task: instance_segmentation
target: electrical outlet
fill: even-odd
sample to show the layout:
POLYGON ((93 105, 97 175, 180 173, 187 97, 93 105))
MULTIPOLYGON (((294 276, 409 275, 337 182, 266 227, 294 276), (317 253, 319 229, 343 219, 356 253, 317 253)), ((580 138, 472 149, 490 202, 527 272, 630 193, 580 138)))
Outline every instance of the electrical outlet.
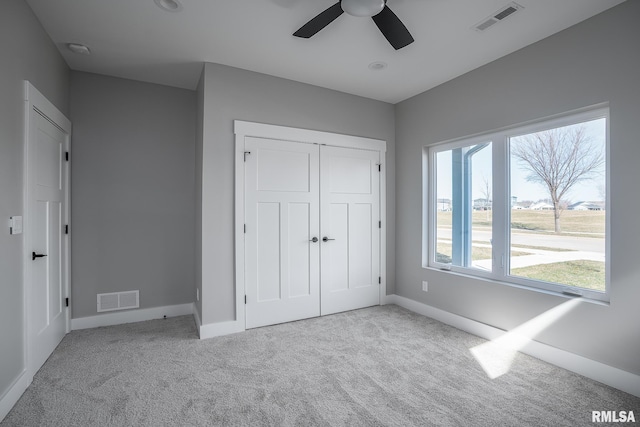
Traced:
POLYGON ((196 288, 196 300, 199 301, 200 297, 199 292, 199 288, 196 288))
POLYGON ((422 290, 425 292, 429 291, 428 290, 428 283, 427 281, 423 281, 422 284, 422 290))
POLYGON ((11 218, 10 216, 9 227, 9 233, 13 235, 18 234, 22 234, 23 230, 23 217, 21 216, 12 216, 11 218))

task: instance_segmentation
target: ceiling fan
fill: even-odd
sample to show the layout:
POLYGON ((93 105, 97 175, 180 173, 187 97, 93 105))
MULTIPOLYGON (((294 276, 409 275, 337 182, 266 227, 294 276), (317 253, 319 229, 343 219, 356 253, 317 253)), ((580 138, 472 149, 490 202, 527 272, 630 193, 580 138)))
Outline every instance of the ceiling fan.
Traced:
POLYGON ((328 8, 319 14, 304 25, 292 35, 303 38, 310 38, 340 16, 343 12, 353 16, 362 17, 371 17, 382 33, 393 47, 398 50, 412 43, 414 40, 410 33, 394 12, 386 5, 387 0, 340 0, 339 2, 328 8))

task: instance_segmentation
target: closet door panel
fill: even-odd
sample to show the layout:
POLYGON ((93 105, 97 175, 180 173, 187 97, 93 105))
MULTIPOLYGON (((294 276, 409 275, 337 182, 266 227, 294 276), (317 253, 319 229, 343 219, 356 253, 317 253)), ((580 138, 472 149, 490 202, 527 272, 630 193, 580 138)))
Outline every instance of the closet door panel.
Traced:
POLYGON ((321 234, 323 238, 321 249, 321 314, 323 315, 375 305, 379 305, 380 249, 380 175, 378 167, 380 160, 380 152, 347 148, 322 146, 320 153, 320 178, 321 234))
POLYGON ((318 237, 319 221, 319 150, 317 145, 267 139, 247 138, 245 145, 247 152, 245 167, 245 257, 246 327, 251 328, 319 316, 319 242, 313 242, 313 237, 318 237))

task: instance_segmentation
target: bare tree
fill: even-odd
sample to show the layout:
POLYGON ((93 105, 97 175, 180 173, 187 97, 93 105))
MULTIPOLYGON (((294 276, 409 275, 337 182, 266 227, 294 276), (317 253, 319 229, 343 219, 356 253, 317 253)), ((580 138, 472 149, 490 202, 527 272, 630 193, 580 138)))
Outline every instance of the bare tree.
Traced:
POLYGON ((561 232, 560 221, 560 215, 564 206, 561 202, 573 186, 579 182, 594 178, 598 174, 600 166, 604 165, 604 153, 602 149, 594 151, 594 146, 586 133, 585 127, 572 126, 548 130, 514 138, 511 145, 511 153, 529 173, 527 177, 528 181, 539 183, 547 188, 554 208, 555 233, 561 232))
POLYGON ((490 215, 490 210, 492 210, 491 195, 491 184, 488 178, 482 172, 481 179, 481 183, 480 192, 482 196, 485 200, 484 206, 486 213, 486 219, 489 220, 490 215))

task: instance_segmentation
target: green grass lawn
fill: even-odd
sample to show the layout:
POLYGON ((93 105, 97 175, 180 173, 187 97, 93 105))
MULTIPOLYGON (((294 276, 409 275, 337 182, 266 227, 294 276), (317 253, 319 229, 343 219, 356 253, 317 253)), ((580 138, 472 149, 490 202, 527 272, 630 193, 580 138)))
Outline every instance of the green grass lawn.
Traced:
MULTIPOLYGON (((605 266, 603 262, 581 260, 546 264, 514 269, 510 275, 595 290, 604 291, 605 285, 605 266)), ((605 211, 563 211, 561 215, 561 225, 563 233, 567 233, 573 236, 577 236, 581 233, 589 237, 598 237, 598 233, 604 237, 605 229, 605 211)), ((554 233, 554 211, 511 210, 511 217, 512 230, 528 230, 535 233, 554 233)), ((491 227, 491 212, 481 211, 473 211, 473 227, 477 229, 486 229, 491 227)), ((447 242, 438 242, 436 258, 438 262, 451 263, 452 246, 447 242)), ((491 247, 472 246, 472 261, 491 259, 491 247)), ((559 251, 564 251, 568 249, 533 246, 519 246, 513 245, 511 256, 527 255, 526 249, 535 249, 559 251)), ((452 212, 437 212, 437 226, 444 228, 451 227, 452 212)))
MULTIPOLYGON (((561 228, 563 232, 578 233, 605 233, 605 211, 572 211, 566 210, 561 213, 560 220, 561 228)), ((511 214, 512 228, 518 228, 551 232, 554 232, 554 211, 511 210, 511 214)))
MULTIPOLYGON (((566 210, 561 213, 560 222, 562 232, 571 233, 605 233, 605 211, 572 211, 566 210)), ((554 232, 554 211, 511 210, 511 211, 511 223, 513 229, 518 229, 545 232, 554 232)), ((474 211, 472 223, 473 227, 491 227, 491 211, 474 211)), ((438 227, 447 226, 451 227, 451 220, 452 212, 437 212, 437 223, 438 227)))
POLYGON ((605 264, 602 262, 583 260, 539 265, 515 269, 511 270, 511 275, 539 280, 601 291, 605 291, 605 264))

